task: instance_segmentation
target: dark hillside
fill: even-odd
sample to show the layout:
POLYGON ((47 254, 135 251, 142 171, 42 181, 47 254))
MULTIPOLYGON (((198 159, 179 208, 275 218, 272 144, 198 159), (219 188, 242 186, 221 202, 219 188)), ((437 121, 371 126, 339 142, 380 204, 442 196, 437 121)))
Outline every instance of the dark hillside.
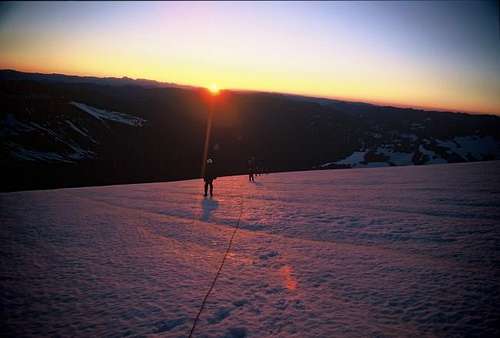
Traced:
MULTIPOLYGON (((0 117, 1 158, 3 171, 2 190, 12 190, 159 181, 194 178, 199 176, 208 113, 212 99, 205 90, 130 79, 66 78, 62 75, 43 75, 0 71, 0 98, 2 102, 0 117)), ((249 156, 256 156, 261 167, 268 171, 277 171, 368 166, 440 163, 500 159, 500 117, 406 109, 268 93, 223 91, 213 99, 214 122, 209 155, 215 158, 222 175, 243 173, 249 156), (360 162, 352 162, 352 156, 362 152, 360 162)))

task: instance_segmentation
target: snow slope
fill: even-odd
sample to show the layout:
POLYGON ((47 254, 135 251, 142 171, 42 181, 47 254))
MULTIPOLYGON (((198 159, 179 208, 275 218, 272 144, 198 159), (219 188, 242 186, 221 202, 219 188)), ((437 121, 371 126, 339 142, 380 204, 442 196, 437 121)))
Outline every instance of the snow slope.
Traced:
POLYGON ((119 112, 105 110, 96 108, 83 103, 75 102, 73 101, 69 103, 76 107, 89 114, 95 118, 99 120, 107 120, 121 123, 126 124, 132 126, 142 126, 147 121, 142 118, 119 112))
MULTIPOLYGON (((12 114, 7 114, 4 119, 0 122, 0 139, 4 147, 14 158, 29 161, 56 162, 75 163, 75 160, 95 158, 95 153, 90 150, 86 150, 70 137, 64 134, 64 130, 50 129, 32 121, 28 123, 21 122, 12 114), (63 147, 56 151, 51 151, 29 148, 17 143, 18 140, 13 141, 8 138, 13 136, 24 135, 42 135, 47 140, 52 141, 63 147)), ((94 143, 97 142, 77 127, 70 121, 66 120, 67 124, 81 135, 87 137, 94 143)))
POLYGON ((218 268, 242 207, 241 227, 237 232, 231 251, 195 332, 195 337, 392 337, 499 336, 498 323, 500 247, 500 162, 476 163, 287 173, 259 176, 255 184, 240 176, 220 178, 215 181, 215 198, 202 199, 200 180, 163 183, 8 193, 0 194, 1 216, 0 221, 2 336, 141 336, 186 337, 205 294, 218 268))
MULTIPOLYGON (((0 118, 0 141, 2 141, 2 150, 16 160, 52 163, 58 162, 73 163, 83 160, 99 158, 99 154, 95 152, 95 145, 99 144, 98 135, 104 136, 98 128, 88 120, 98 120, 100 124, 106 128, 105 134, 110 133, 110 126, 104 121, 109 121, 132 127, 142 127, 147 121, 142 118, 124 113, 99 109, 86 104, 72 101, 68 104, 77 108, 87 116, 87 120, 76 114, 65 115, 64 112, 51 115, 44 121, 35 122, 24 118, 24 122, 11 113, 5 114, 5 118, 0 118)), ((27 107, 26 111, 34 115, 27 107)))
POLYGON ((476 136, 469 136, 467 137, 455 137, 454 139, 446 141, 438 140, 438 144, 443 147, 448 148, 450 152, 454 152, 460 156, 465 160, 468 160, 471 156, 473 160, 481 160, 485 156, 489 154, 494 154, 498 156, 500 153, 500 148, 498 143, 493 137, 489 136, 481 138, 476 136))

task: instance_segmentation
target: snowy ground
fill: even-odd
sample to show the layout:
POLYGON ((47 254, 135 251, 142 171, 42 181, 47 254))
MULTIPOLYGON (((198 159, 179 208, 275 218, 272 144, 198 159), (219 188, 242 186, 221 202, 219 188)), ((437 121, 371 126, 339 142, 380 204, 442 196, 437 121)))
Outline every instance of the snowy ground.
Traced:
POLYGON ((237 232, 232 249, 195 332, 195 337, 387 337, 499 336, 498 318, 500 261, 500 162, 287 173, 259 176, 255 184, 240 176, 216 179, 214 199, 203 199, 201 180, 177 182, 10 193, 0 194, 1 336, 10 336, 149 336, 186 337, 203 298, 216 272, 242 207, 241 227, 237 232))

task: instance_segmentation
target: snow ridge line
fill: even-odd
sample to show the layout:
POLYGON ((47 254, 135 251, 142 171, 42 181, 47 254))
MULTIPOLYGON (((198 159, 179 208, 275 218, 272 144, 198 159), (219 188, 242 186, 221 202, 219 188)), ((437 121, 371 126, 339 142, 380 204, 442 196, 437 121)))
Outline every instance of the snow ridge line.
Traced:
POLYGON ((205 307, 206 302, 213 289, 218 278, 220 274, 226 259, 232 246, 233 240, 240 225, 240 222, 243 210, 243 197, 241 197, 240 208, 240 212, 236 226, 229 241, 228 246, 217 272, 212 282, 210 287, 203 300, 198 313, 193 323, 189 336, 191 338, 193 334, 200 316, 205 307))

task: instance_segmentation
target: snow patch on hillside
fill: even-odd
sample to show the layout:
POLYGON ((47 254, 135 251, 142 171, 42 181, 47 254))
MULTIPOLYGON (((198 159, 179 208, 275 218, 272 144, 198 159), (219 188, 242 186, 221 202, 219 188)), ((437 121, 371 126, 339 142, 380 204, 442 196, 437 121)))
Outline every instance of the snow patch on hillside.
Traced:
MULTIPOLYGON (((428 139, 422 139, 420 144, 413 145, 417 150, 409 152, 395 150, 402 145, 398 144, 382 144, 373 150, 373 154, 382 156, 388 159, 384 161, 367 161, 366 156, 370 149, 355 152, 340 161, 324 163, 318 167, 326 168, 332 165, 346 165, 355 168, 379 167, 391 165, 400 166, 419 164, 441 164, 448 163, 447 156, 456 155, 460 157, 463 161, 478 161, 490 159, 500 159, 500 142, 491 136, 484 137, 474 136, 467 136, 463 137, 456 137, 450 140, 428 139), (444 148, 445 155, 437 153, 436 151, 429 149, 433 143, 439 147, 444 148), (426 156, 422 163, 414 158, 420 158, 422 154, 426 156)), ((412 134, 401 134, 406 138, 413 142, 418 140, 416 136, 412 134)))
POLYGON ((67 120, 65 122, 74 130, 78 133, 83 136, 88 137, 88 134, 83 131, 73 124, 71 121, 67 120))
POLYGON ((105 110, 96 108, 82 103, 71 101, 70 104, 78 108, 94 117, 99 120, 107 120, 121 123, 129 125, 139 127, 143 126, 146 121, 145 119, 120 112, 110 111, 105 110))
POLYGON ((15 135, 19 135, 34 130, 34 128, 28 124, 22 122, 16 119, 15 115, 8 113, 5 117, 0 125, 0 136, 5 137, 15 135))
MULTIPOLYGON (((36 122, 25 123, 18 120, 12 115, 8 114, 4 121, 5 127, 0 131, 0 136, 5 137, 15 135, 21 135, 24 133, 38 133, 35 135, 52 139, 58 146, 62 146, 61 150, 57 152, 50 149, 44 150, 40 149, 36 149, 36 144, 28 146, 11 141, 5 139, 3 144, 6 150, 15 158, 19 160, 29 161, 52 162, 75 163, 75 160, 80 160, 94 158, 95 154, 93 151, 85 150, 70 138, 66 137, 61 131, 57 132, 48 127, 43 126, 36 122)), ((66 122, 71 128, 95 143, 94 140, 68 120, 66 122)))
POLYGON ((408 139, 412 140, 410 141, 414 141, 418 140, 418 139, 417 135, 413 134, 402 133, 400 134, 401 138, 408 139))
POLYGON ((497 157, 500 156, 500 143, 491 136, 484 137, 474 136, 466 136, 464 137, 456 137, 450 140, 436 140, 437 144, 448 149, 449 151, 453 152, 461 157, 465 160, 482 160, 486 156, 493 154, 497 157))
POLYGON ((41 151, 30 149, 23 148, 22 146, 10 142, 7 146, 10 150, 11 154, 15 157, 22 160, 31 161, 54 162, 75 163, 73 161, 60 154, 53 152, 41 151))
POLYGON ((426 149, 422 144, 420 145, 419 146, 419 152, 427 156, 427 161, 424 163, 429 164, 444 164, 449 162, 447 161, 433 151, 426 149))
POLYGON ((359 168, 378 168, 391 166, 391 164, 387 162, 368 162, 364 163, 358 164, 354 167, 359 168))
POLYGON ((6 142, 5 146, 14 157, 20 160, 32 161, 49 162, 54 162, 75 163, 76 160, 90 159, 95 157, 95 152, 88 150, 83 149, 77 145, 71 144, 67 144, 68 148, 71 149, 71 152, 66 153, 58 153, 51 151, 46 151, 31 149, 25 147, 21 145, 17 144, 13 142, 6 142))
MULTIPOLYGON (((397 166, 413 164, 412 161, 413 153, 406 153, 402 152, 394 151, 391 145, 382 145, 376 149, 375 154, 378 155, 383 155, 389 158, 385 161, 376 161, 368 162, 365 157, 368 151, 358 151, 354 152, 350 155, 344 159, 333 163, 343 165, 348 165, 354 168, 367 168, 384 167, 392 165, 399 165, 397 166)), ((325 167, 332 163, 327 163, 321 166, 325 167)))
POLYGON ((379 147, 378 147, 376 151, 376 155, 377 154, 383 155, 388 157, 387 163, 400 166, 403 165, 409 165, 414 163, 412 161, 413 153, 399 152, 394 150, 392 145, 383 145, 379 147))
POLYGON ((358 165, 365 160, 364 158, 367 151, 356 151, 344 159, 336 162, 334 163, 344 165, 349 165, 353 167, 358 165))

